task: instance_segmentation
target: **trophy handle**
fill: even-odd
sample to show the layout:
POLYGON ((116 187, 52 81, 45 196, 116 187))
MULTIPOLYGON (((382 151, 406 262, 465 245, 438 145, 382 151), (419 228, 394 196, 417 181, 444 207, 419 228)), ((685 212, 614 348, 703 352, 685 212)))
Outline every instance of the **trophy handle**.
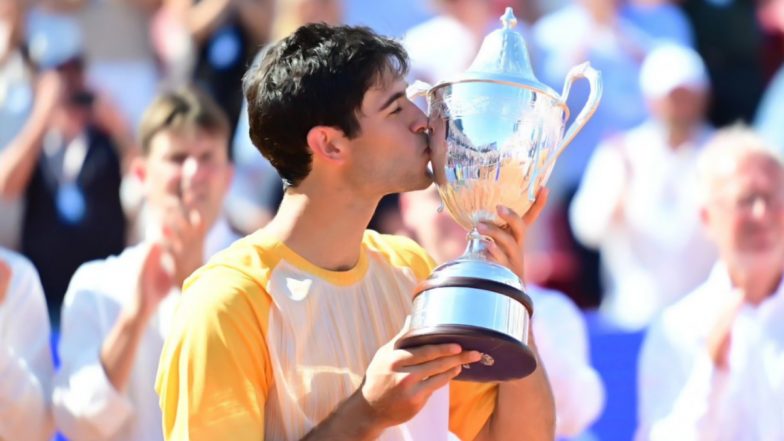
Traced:
POLYGON ((603 89, 601 77, 601 73, 595 69, 587 61, 574 67, 568 72, 561 98, 564 103, 566 103, 572 85, 575 80, 583 78, 588 80, 590 87, 590 91, 589 96, 583 108, 567 130, 556 152, 548 161, 542 181, 542 185, 546 184, 549 178, 556 160, 567 146, 571 143, 577 134, 585 125, 592 116, 598 107, 602 95, 603 89))
POLYGON ((406 88, 406 95, 409 100, 413 100, 420 97, 426 97, 432 86, 424 81, 416 80, 406 88))

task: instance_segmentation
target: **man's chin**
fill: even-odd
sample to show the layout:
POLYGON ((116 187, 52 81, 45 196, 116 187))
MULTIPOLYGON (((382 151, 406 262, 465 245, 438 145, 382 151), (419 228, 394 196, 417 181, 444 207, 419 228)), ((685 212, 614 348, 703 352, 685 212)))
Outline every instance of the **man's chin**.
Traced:
POLYGON ((428 170, 425 175, 423 179, 421 179, 417 186, 410 191, 412 191, 423 190, 429 188, 433 183, 434 182, 432 174, 428 170))
POLYGON ((765 267, 771 265, 777 265, 780 263, 784 263, 784 247, 780 244, 774 244, 776 245, 758 246, 740 253, 738 261, 743 266, 749 268, 754 268, 765 267))

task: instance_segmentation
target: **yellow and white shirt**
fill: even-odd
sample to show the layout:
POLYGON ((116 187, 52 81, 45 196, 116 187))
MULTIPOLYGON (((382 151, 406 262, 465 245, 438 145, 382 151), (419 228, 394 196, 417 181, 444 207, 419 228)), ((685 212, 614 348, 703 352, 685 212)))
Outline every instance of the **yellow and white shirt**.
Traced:
MULTIPOLYGON (((241 240, 211 260, 186 281, 181 302, 162 353, 156 385, 163 414, 164 436, 170 440, 294 440, 302 438, 360 386, 364 373, 377 349, 397 335, 411 309, 414 286, 431 272, 434 263, 419 246, 407 239, 368 231, 364 235, 359 261, 351 271, 330 272, 314 265, 262 230, 241 240)), ((476 436, 495 408, 497 389, 496 385, 456 382, 434 394, 420 414, 408 423, 385 430, 381 440, 447 440, 450 432, 465 441, 476 436)))

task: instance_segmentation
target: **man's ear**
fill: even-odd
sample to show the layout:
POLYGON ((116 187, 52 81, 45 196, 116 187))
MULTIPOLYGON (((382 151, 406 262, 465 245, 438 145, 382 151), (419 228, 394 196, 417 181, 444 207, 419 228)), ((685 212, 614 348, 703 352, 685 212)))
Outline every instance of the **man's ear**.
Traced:
POLYGON ((710 210, 704 204, 699 207, 699 216, 701 223, 704 236, 710 239, 715 241, 715 239, 712 222, 713 220, 710 210))
POLYGON ((147 174, 146 165, 146 158, 143 156, 136 156, 131 160, 130 169, 131 174, 135 177, 138 182, 145 182, 147 174))
POLYGON ((347 152, 344 140, 346 139, 342 131, 333 127, 323 126, 317 126, 310 129, 306 137, 308 145, 315 156, 331 162, 342 162, 345 158, 347 152))

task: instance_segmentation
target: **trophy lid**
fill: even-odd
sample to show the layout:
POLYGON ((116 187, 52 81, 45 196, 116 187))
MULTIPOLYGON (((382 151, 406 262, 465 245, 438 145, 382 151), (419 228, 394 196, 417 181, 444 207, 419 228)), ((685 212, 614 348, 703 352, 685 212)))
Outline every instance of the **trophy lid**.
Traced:
POLYGON ((502 27, 492 32, 486 36, 478 53, 468 70, 451 80, 440 83, 435 87, 459 82, 474 81, 484 81, 502 83, 509 85, 540 90, 558 98, 558 95, 550 87, 540 82, 536 77, 533 71, 526 44, 521 34, 514 30, 517 24, 517 20, 511 7, 507 7, 504 14, 500 19, 502 27))

